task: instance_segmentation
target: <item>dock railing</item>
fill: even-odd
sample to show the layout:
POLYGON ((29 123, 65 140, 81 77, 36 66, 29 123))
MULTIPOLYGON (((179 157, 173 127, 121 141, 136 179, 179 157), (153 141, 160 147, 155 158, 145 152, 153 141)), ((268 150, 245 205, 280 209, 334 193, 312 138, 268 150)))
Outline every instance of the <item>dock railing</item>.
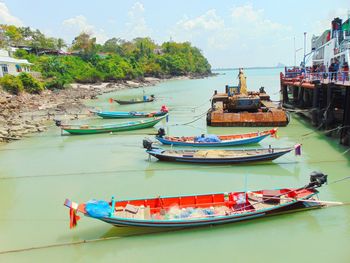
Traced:
POLYGON ((305 73, 303 69, 299 68, 285 68, 285 73, 284 77, 286 78, 290 78, 301 81, 306 82, 311 82, 318 81, 321 83, 327 84, 330 83, 334 83, 340 85, 350 86, 349 76, 349 72, 340 70, 341 71, 335 71, 331 72, 325 71, 319 71, 313 72, 308 68, 306 68, 305 73))

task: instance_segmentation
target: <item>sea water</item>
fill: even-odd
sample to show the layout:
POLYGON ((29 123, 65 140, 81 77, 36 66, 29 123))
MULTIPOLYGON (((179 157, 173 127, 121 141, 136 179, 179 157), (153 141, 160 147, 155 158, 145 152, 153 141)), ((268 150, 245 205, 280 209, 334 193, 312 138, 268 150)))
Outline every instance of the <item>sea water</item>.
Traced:
MULTIPOLYGON (((349 176, 349 154, 344 146, 339 145, 337 140, 326 137, 322 132, 318 132, 303 119, 293 114, 289 126, 279 128, 279 139, 267 138, 259 144, 263 147, 273 146, 284 147, 302 143, 302 157, 290 153, 270 163, 245 165, 217 166, 168 163, 161 163, 152 158, 150 162, 141 144, 144 137, 152 138, 158 127, 165 127, 166 132, 172 135, 229 134, 262 130, 266 128, 226 128, 206 126, 205 113, 210 106, 210 99, 215 89, 222 93, 226 84, 237 85, 237 71, 220 71, 218 76, 203 79, 167 81, 155 86, 142 89, 131 89, 103 95, 87 104, 93 107, 111 111, 157 111, 163 104, 170 108, 169 122, 163 121, 154 128, 121 133, 79 136, 61 136, 58 128, 53 125, 48 131, 19 141, 0 145, 0 262, 204 262, 350 262, 350 205, 340 206, 288 214, 226 225, 172 231, 155 229, 117 228, 103 222, 84 217, 78 223, 78 228, 69 230, 69 210, 62 205, 66 197, 78 202, 83 202, 93 198, 108 200, 113 196, 117 199, 139 198, 163 195, 180 195, 304 186, 309 180, 309 174, 315 170, 328 174, 330 182, 349 176), (110 97, 126 99, 143 96, 143 91, 148 95, 154 94, 158 99, 152 103, 123 106, 108 102, 110 97), (62 246, 2 254, 6 251, 55 245, 62 244, 62 246), (69 243, 106 238, 108 240, 73 245, 69 243)), ((249 69, 245 71, 249 90, 257 90, 263 85, 274 101, 279 99, 279 69, 249 69)), ((321 200, 350 202, 350 180, 322 186, 319 196, 321 200)), ((89 119, 75 121, 79 123, 112 123, 120 120, 104 120, 93 117, 89 119)))

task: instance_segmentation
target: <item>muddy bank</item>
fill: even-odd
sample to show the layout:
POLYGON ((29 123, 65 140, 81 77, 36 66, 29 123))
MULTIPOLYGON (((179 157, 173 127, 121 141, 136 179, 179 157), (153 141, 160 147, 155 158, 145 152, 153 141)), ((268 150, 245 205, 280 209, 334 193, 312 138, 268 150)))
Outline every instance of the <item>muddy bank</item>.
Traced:
MULTIPOLYGON (((142 80, 124 81, 113 83, 85 84, 72 84, 70 88, 64 90, 54 91, 46 90, 39 95, 24 93, 18 96, 9 94, 0 90, 0 142, 7 142, 13 140, 17 140, 26 136, 32 133, 45 131, 49 125, 53 124, 53 119, 59 119, 65 121, 88 117, 90 113, 85 105, 85 100, 96 99, 100 94, 112 92, 124 89, 136 88, 148 86, 152 86, 169 79, 162 79, 149 77, 142 80)), ((188 79, 194 77, 176 77, 171 79, 188 79)))

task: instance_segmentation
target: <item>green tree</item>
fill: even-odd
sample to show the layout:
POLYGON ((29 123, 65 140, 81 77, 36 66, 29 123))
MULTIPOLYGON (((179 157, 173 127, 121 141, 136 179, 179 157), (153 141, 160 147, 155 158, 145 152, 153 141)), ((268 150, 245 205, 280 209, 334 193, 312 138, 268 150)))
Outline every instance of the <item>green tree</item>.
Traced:
POLYGON ((8 75, 6 75, 0 79, 0 84, 3 88, 5 90, 9 92, 10 93, 18 95, 19 94, 24 90, 23 84, 20 79, 15 77, 15 76, 7 74, 8 75))

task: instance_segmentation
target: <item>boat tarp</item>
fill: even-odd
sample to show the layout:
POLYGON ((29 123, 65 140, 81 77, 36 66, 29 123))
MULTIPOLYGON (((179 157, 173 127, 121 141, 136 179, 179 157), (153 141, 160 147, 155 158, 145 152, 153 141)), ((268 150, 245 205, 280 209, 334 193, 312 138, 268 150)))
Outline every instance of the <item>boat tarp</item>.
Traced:
POLYGON ((92 199, 86 203, 85 209, 89 216, 97 218, 108 217, 111 210, 109 203, 105 201, 92 199))
POLYGON ((207 135, 205 136, 203 135, 199 136, 196 136, 194 139, 195 142, 221 142, 221 140, 217 137, 219 136, 213 135, 207 135))

